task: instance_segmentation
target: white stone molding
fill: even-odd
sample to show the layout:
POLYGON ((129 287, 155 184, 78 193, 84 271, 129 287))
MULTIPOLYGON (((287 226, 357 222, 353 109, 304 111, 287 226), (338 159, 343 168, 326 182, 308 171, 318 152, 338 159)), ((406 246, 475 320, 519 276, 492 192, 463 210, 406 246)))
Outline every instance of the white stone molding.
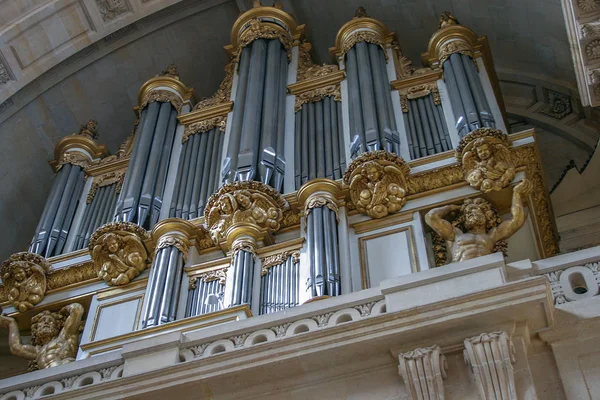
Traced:
POLYGON ((598 295, 600 291, 600 262, 593 262, 580 266, 575 266, 561 270, 557 270, 544 274, 549 279, 555 305, 586 299, 598 295))
POLYGON ((465 360, 474 373, 480 394, 481 399, 486 400, 517 400, 512 363, 514 362, 514 347, 507 333, 505 332, 493 332, 491 333, 484 333, 468 339, 464 341, 465 348, 464 353, 465 360))
POLYGON ((398 354, 399 365, 398 369, 406 388, 410 400, 444 400, 444 394, 443 381, 447 376, 447 362, 438 345, 434 345, 430 347, 420 348, 404 353, 398 354))

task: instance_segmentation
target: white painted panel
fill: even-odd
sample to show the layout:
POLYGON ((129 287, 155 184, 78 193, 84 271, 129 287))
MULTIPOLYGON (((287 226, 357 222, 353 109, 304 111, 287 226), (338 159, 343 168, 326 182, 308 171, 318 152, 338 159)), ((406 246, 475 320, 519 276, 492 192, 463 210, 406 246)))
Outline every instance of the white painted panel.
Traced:
MULTIPOLYGON (((534 261, 539 259, 539 255, 532 223, 531 220, 531 214, 528 213, 527 219, 523 227, 507 240, 508 246, 508 253, 506 258, 506 262, 510 262, 527 259, 534 261)), ((503 215, 504 220, 512 218, 510 214, 503 215)))
POLYGON ((99 314, 96 323, 96 331, 92 341, 96 341, 123 334, 128 333, 134 330, 141 297, 111 305, 100 305, 99 314))
POLYGON ((367 265, 369 287, 378 286, 383 280, 412 273, 411 260, 410 234, 409 229, 371 239, 365 239, 363 251, 365 252, 364 259, 367 265))

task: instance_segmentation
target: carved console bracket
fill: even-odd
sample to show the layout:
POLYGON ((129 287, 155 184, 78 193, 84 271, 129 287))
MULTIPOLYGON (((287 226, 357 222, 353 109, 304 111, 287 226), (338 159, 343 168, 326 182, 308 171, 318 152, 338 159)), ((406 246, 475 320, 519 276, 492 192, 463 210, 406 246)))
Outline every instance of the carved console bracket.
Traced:
POLYGON ((150 265, 152 260, 151 253, 146 245, 150 240, 150 235, 147 231, 135 224, 127 222, 114 222, 103 225, 92 234, 89 244, 89 250, 99 278, 104 280, 109 286, 119 286, 127 284, 141 273, 150 265))
POLYGON ((444 400, 444 394, 443 381, 447 376, 447 362, 439 346, 435 345, 430 347, 416 349, 409 352, 398 354, 399 368, 399 373, 403 380, 410 400, 444 400))
POLYGON ((408 165, 401 157, 383 150, 372 152, 365 152, 352 161, 344 174, 343 181, 349 188, 350 198, 352 203, 358 211, 373 218, 381 218, 399 211, 406 204, 407 182, 410 170, 408 165))
POLYGON ((494 332, 492 333, 483 333, 479 335, 465 340, 464 343, 465 347, 464 354, 465 360, 472 370, 475 376, 480 395, 482 400, 516 400, 517 398, 512 364, 514 363, 514 348, 510 339, 506 332, 494 332))
POLYGON ((498 191, 508 186, 515 176, 515 164, 512 159, 510 149, 512 144, 508 136, 498 129, 490 128, 481 128, 473 131, 463 137, 460 142, 455 151, 456 156, 463 171, 465 180, 473 187, 480 190, 485 193, 493 191, 498 191))
POLYGON ((32 309, 43 300, 47 287, 47 280, 46 276, 52 266, 47 262, 45 258, 39 255, 27 252, 20 252, 12 255, 0 265, 0 273, 9 302, 14 308, 20 312, 25 312, 32 309))

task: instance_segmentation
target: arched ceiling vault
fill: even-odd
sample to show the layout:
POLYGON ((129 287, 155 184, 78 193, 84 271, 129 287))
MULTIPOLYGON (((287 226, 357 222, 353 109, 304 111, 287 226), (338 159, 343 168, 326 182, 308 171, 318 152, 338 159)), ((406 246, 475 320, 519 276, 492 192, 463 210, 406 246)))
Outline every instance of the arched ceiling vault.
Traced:
MULTIPOLYGON (((0 0, 0 122, 0 220, 5 228, 0 231, 0 260, 27 247, 51 186, 52 173, 46 162, 52 158, 53 146, 63 137, 74 132, 91 117, 99 121, 100 141, 114 152, 131 130, 135 118, 130 108, 137 103, 137 92, 142 83, 159 72, 169 63, 177 63, 182 81, 196 90, 198 98, 212 95, 222 80, 227 57, 221 46, 229 44, 231 27, 239 14, 252 5, 249 0, 0 0), (66 30, 74 39, 52 30, 68 23, 66 17, 81 30, 66 30)), ((509 116, 519 124, 527 123, 539 128, 540 136, 547 136, 548 149, 558 146, 566 152, 562 157, 548 159, 548 168, 563 169, 563 159, 582 159, 592 151, 598 138, 595 111, 582 108, 577 98, 576 84, 560 4, 554 0, 519 1, 515 0, 419 0, 284 0, 283 6, 305 25, 308 40, 313 44, 315 62, 332 62, 327 49, 333 45, 338 28, 351 18, 357 6, 364 6, 372 17, 380 20, 397 33, 403 53, 419 68, 420 53, 426 50, 428 40, 436 29, 439 14, 446 9, 479 35, 488 37, 509 116)), ((274 1, 264 0, 262 4, 269 5, 274 1)))

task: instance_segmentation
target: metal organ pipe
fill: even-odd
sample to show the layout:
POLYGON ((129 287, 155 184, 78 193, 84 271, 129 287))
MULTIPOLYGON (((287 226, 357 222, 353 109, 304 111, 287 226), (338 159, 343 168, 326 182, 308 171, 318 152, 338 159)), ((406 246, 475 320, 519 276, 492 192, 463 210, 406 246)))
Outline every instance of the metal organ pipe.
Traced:
POLYGON ((260 288, 260 299, 259 314, 267 314, 276 312, 299 305, 299 276, 298 259, 290 254, 284 261, 279 264, 267 267, 265 274, 261 277, 260 288))
POLYGON ((407 118, 405 118, 405 124, 408 137, 409 150, 411 159, 423 157, 445 151, 450 150, 452 146, 447 127, 443 122, 443 113, 442 106, 434 104, 431 93, 424 97, 416 99, 407 99, 408 109, 407 118))

